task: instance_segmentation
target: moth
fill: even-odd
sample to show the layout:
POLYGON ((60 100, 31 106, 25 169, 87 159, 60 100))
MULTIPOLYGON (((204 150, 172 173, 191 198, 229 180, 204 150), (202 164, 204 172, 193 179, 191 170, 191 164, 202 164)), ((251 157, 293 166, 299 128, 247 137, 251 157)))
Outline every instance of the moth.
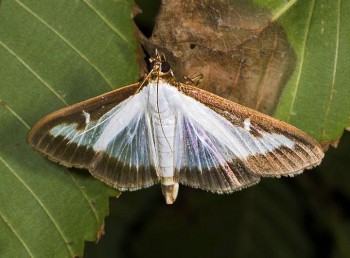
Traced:
POLYGON ((65 166, 88 169, 94 177, 121 191, 133 191, 160 183, 167 204, 171 204, 176 200, 180 184, 216 193, 230 193, 258 183, 261 177, 269 177, 292 176, 319 164, 324 154, 319 144, 304 132, 286 123, 230 101, 203 90, 191 83, 183 84, 176 80, 169 64, 163 55, 157 52, 150 60, 151 68, 149 73, 138 82, 51 113, 37 122, 30 131, 28 138, 30 146, 46 155, 49 159, 65 166))

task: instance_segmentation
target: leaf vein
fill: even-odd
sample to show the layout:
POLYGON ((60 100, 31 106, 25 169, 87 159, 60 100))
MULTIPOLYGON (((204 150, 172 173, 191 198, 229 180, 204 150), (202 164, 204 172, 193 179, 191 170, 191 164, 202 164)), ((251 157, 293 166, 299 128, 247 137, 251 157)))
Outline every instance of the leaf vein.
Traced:
POLYGON ((114 88, 112 84, 99 68, 92 62, 76 47, 67 39, 59 32, 55 29, 42 18, 36 13, 27 6, 18 0, 14 0, 27 11, 35 18, 51 31, 56 35, 73 50, 87 63, 99 74, 111 89, 115 89, 114 88))
POLYGON ((35 257, 28 247, 25 242, 20 236, 15 229, 5 217, 0 211, 0 216, 10 230, 16 237, 23 246, 29 255, 31 257, 35 257))
POLYGON ((107 18, 100 13, 92 4, 85 0, 81 0, 101 19, 113 32, 115 32, 124 42, 129 43, 126 37, 110 23, 107 18))
POLYGON ((289 112, 288 117, 285 122, 289 122, 292 114, 296 99, 297 94, 299 89, 301 79, 301 75, 303 70, 305 54, 306 52, 306 46, 308 38, 310 28, 311 24, 312 17, 314 12, 315 0, 313 0, 311 6, 310 14, 308 18, 307 25, 305 33, 305 37, 304 37, 301 49, 302 52, 300 62, 299 68, 297 72, 297 77, 296 82, 295 89, 293 93, 292 101, 289 112))
POLYGON ((83 190, 77 182, 71 173, 68 173, 72 180, 74 182, 81 193, 83 197, 84 197, 90 208, 97 222, 98 225, 100 223, 98 214, 96 210, 92 204, 89 200, 88 196, 84 190, 83 192, 83 190))
POLYGON ((331 105, 335 91, 336 83, 336 76, 338 60, 339 51, 339 47, 340 27, 340 12, 341 0, 338 0, 337 17, 336 39, 335 52, 332 77, 332 82, 330 90, 330 95, 328 100, 326 112, 325 112, 323 124, 322 129, 322 133, 321 140, 324 140, 325 134, 325 128, 327 123, 331 105))
POLYGON ((18 114, 10 107, 0 98, 0 105, 4 106, 5 108, 6 109, 14 116, 28 129, 30 129, 30 127, 20 115, 18 114))
POLYGON ((296 2, 297 4, 297 0, 291 0, 289 1, 280 8, 275 11, 271 19, 271 22, 274 22, 287 12, 296 2))
POLYGON ((38 74, 21 58, 20 58, 18 54, 17 54, 5 44, 1 41, 0 40, 0 45, 5 49, 19 61, 25 68, 29 71, 45 86, 58 98, 66 105, 68 106, 68 104, 61 95, 57 92, 38 74))
POLYGON ((0 156, 0 160, 16 178, 28 191, 34 198, 44 211, 53 224, 57 231, 61 237, 71 256, 74 256, 74 250, 68 245, 69 241, 57 223, 52 215, 40 199, 33 191, 30 187, 30 186, 26 184, 26 182, 22 179, 20 177, 12 167, 0 156))

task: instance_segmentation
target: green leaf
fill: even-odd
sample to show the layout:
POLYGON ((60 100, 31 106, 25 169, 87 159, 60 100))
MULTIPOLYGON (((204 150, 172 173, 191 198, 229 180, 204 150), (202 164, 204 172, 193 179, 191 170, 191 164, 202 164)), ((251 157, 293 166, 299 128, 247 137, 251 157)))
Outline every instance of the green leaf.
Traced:
POLYGON ((5 257, 57 257, 70 257, 83 254, 84 240, 96 241, 98 231, 103 225, 104 218, 108 213, 108 198, 117 192, 91 177, 87 171, 70 171, 49 161, 44 157, 28 147, 26 139, 29 128, 40 118, 53 111, 63 107, 135 81, 138 77, 138 67, 136 63, 136 45, 135 32, 131 19, 132 1, 118 1, 108 0, 92 1, 84 0, 80 1, 62 0, 58 1, 44 0, 39 1, 23 0, 2 0, 0 10, 0 176, 0 256, 5 257))
POLYGON ((336 141, 342 135, 343 131, 350 123, 349 119, 350 113, 350 93, 349 89, 350 81, 350 61, 349 57, 350 51, 350 1, 306 0, 308 1, 299 1, 280 20, 297 55, 297 64, 293 75, 282 95, 276 114, 279 118, 293 124, 309 133, 313 137, 322 142, 336 141))
POLYGON ((278 20, 282 25, 297 56, 296 68, 281 97, 276 111, 275 116, 302 129, 318 140, 324 143, 337 142, 345 129, 349 126, 350 104, 350 93, 349 89, 350 79, 348 75, 350 71, 350 61, 348 57, 350 53, 350 1, 344 0, 329 1, 325 0, 312 0, 300 1, 292 0, 287 3, 285 1, 253 0, 258 4, 269 9, 272 13, 272 20, 278 20))

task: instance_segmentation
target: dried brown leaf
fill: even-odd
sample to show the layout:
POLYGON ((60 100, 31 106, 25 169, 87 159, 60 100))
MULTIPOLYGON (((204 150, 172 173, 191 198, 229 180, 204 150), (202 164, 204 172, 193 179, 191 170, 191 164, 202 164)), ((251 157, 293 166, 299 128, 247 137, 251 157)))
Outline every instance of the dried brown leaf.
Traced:
POLYGON ((276 24, 269 24, 270 13, 254 6, 251 1, 235 1, 231 3, 224 1, 215 1, 215 5, 210 1, 189 1, 163 0, 153 33, 150 39, 143 38, 142 42, 148 52, 152 53, 155 48, 165 53, 178 79, 182 80, 186 76, 192 78, 202 73, 203 77, 200 87, 231 100, 267 113, 272 113, 286 81, 289 77, 294 66, 294 54, 281 27, 276 24))

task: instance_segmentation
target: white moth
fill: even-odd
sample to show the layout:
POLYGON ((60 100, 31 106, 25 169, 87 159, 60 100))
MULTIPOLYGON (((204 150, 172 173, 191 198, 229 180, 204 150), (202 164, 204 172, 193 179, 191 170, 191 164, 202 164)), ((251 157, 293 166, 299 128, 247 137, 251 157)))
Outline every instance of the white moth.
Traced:
POLYGON ((139 82, 57 111, 45 117, 35 124, 28 137, 30 145, 46 155, 52 160, 69 167, 87 168, 94 177, 121 191, 137 190, 160 182, 167 204, 173 203, 178 195, 179 183, 217 193, 229 193, 257 183, 262 176, 276 176, 297 174, 320 163, 324 155, 320 145, 310 137, 295 127, 202 90, 193 85, 183 84, 176 81, 170 68, 164 57, 158 53, 151 60, 152 68, 149 74, 139 82))

